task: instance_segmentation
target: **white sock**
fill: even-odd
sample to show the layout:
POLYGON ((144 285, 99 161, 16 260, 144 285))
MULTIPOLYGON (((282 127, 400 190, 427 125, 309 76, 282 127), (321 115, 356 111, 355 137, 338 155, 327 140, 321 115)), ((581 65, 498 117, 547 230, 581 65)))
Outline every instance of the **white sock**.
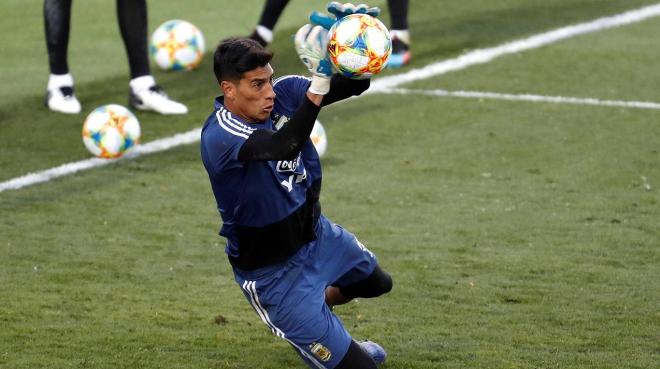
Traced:
POLYGON ((59 75, 54 74, 50 74, 47 89, 50 90, 57 89, 63 87, 73 87, 73 79, 71 73, 59 75))
POLYGON ((395 38, 401 41, 407 45, 410 45, 410 35, 408 30, 390 30, 390 34, 393 39, 395 38))
POLYGON ((256 28, 256 31, 258 35, 268 43, 271 43, 273 39, 273 31, 264 26, 260 25, 259 24, 256 28))
POLYGON ((134 93, 138 93, 151 87, 155 85, 155 79, 150 75, 144 75, 146 76, 141 76, 130 80, 129 85, 134 93))

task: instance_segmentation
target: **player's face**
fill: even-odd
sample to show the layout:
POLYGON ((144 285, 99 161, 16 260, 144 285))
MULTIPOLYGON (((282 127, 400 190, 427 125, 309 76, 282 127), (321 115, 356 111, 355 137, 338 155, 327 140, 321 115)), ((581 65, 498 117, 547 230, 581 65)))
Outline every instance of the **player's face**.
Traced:
POLYGON ((230 111, 244 119, 248 122, 252 123, 266 120, 270 115, 273 109, 275 97, 276 97, 272 84, 273 78, 273 69, 268 63, 266 66, 257 68, 243 74, 243 78, 236 83, 232 83, 231 91, 225 91, 225 103, 230 111))

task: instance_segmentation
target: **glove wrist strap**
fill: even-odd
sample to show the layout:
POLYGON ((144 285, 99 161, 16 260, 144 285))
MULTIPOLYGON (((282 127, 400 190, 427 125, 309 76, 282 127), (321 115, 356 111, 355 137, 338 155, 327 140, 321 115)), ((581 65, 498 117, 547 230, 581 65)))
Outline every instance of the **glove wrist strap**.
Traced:
POLYGON ((313 75, 311 80, 311 84, 309 88, 309 92, 319 95, 325 95, 329 92, 331 83, 331 78, 328 76, 323 76, 313 75))

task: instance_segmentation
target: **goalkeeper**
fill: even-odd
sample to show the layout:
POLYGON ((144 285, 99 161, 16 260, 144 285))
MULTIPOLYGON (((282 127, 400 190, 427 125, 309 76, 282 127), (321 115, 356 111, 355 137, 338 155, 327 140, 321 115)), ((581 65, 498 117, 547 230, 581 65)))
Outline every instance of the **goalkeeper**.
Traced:
MULTIPOLYGON (((369 80, 349 80, 334 74, 326 55, 328 35, 322 26, 306 24, 295 35, 295 46, 300 59, 310 71, 312 77, 286 76, 273 81, 272 54, 250 38, 230 38, 219 43, 214 55, 214 72, 223 95, 215 99, 215 109, 204 124, 201 140, 201 155, 223 223, 219 234, 227 239, 226 250, 236 281, 260 318, 274 334, 290 343, 310 368, 372 369, 385 360, 386 354, 382 347, 371 341, 359 342, 353 339, 332 310, 332 306, 345 303, 356 297, 371 298, 389 292, 392 287, 392 278, 380 268, 373 253, 363 246, 354 235, 322 215, 319 202, 322 174, 320 161, 309 136, 320 109, 328 104, 360 94, 369 87, 369 80)), ((345 6, 346 13, 374 11, 365 7, 345 6)))

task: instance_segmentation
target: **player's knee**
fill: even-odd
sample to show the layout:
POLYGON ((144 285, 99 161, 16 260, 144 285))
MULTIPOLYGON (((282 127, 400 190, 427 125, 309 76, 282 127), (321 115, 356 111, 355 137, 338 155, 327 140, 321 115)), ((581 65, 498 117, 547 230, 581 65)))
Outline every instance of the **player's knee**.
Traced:
POLYGON ((383 294, 388 293, 392 290, 393 285, 393 281, 390 275, 378 268, 378 274, 375 276, 373 286, 373 293, 377 294, 373 297, 379 296, 383 294))
POLYGON ((388 293, 392 290, 393 286, 393 282, 392 277, 387 273, 382 271, 383 275, 379 280, 378 284, 379 290, 381 295, 387 293, 388 293))
POLYGON ((345 296, 349 298, 354 298, 358 297, 367 298, 377 297, 389 292, 390 292, 393 286, 393 282, 391 276, 385 272, 377 265, 373 272, 366 279, 344 287, 340 287, 340 292, 345 296))

